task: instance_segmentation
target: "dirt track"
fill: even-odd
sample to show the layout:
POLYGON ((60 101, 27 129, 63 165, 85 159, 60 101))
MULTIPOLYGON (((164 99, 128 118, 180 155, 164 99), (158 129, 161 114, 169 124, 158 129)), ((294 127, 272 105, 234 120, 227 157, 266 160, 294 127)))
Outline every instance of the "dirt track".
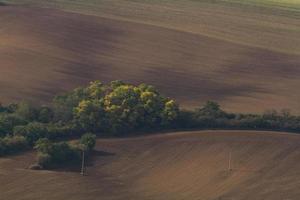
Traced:
POLYGON ((89 176, 81 177, 78 172, 31 171, 24 168, 34 161, 33 153, 0 159, 0 200, 62 200, 66 199, 83 200, 101 199, 106 200, 168 200, 186 199, 193 200, 215 200, 219 199, 228 200, 281 200, 285 199, 296 200, 300 198, 300 174, 299 170, 300 164, 300 136, 295 134, 267 132, 235 131, 202 131, 198 132, 185 132, 126 139, 100 139, 97 143, 97 153, 87 169, 89 176), (231 153, 231 170, 228 170, 230 151, 231 153))
POLYGON ((229 111, 259 112, 272 108, 288 108, 295 112, 299 113, 300 109, 298 88, 300 84, 300 59, 296 56, 234 43, 197 34, 155 26, 72 13, 51 9, 29 8, 18 6, 2 6, 0 10, 0 88, 1 92, 0 101, 5 102, 22 99, 45 103, 50 101, 54 94, 71 89, 95 79, 99 79, 105 82, 120 79, 134 83, 144 82, 155 85, 166 95, 175 98, 186 107, 198 106, 207 100, 217 100, 229 111))

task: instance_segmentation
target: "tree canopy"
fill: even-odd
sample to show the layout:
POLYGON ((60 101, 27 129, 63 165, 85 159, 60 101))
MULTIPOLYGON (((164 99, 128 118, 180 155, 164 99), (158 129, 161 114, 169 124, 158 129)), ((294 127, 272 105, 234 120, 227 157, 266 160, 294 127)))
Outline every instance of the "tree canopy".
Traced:
MULTIPOLYGON (((114 133, 118 134, 131 131, 170 125, 177 118, 179 110, 178 106, 175 101, 161 95, 154 87, 144 84, 136 86, 117 81, 113 82, 109 85, 105 85, 97 81, 89 83, 91 84, 87 87, 82 89, 82 93, 83 95, 75 97, 77 103, 73 108, 73 118, 75 122, 80 125, 83 130, 93 132, 102 131, 114 133)), ((71 95, 74 99, 75 90, 71 95)), ((64 102, 60 105, 63 106, 64 102)), ((67 97, 66 99, 71 99, 67 97)))

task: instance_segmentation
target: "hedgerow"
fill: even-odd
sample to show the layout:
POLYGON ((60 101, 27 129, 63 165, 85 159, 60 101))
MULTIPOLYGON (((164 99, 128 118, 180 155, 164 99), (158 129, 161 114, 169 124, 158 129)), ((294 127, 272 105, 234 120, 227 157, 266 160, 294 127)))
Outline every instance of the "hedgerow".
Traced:
MULTIPOLYGON (((11 153, 25 148, 26 145, 33 146, 41 139, 47 139, 50 141, 64 140, 79 137, 84 133, 88 132, 102 136, 126 136, 129 134, 137 134, 170 129, 174 130, 191 129, 249 129, 254 130, 261 129, 300 132, 300 116, 293 116, 288 110, 276 111, 272 110, 261 114, 252 114, 230 113, 223 110, 218 103, 209 101, 202 106, 194 110, 181 110, 175 100, 166 97, 161 94, 152 86, 144 84, 138 85, 127 84, 120 81, 114 81, 109 84, 103 84, 99 81, 95 81, 90 83, 87 87, 80 87, 61 95, 55 97, 50 106, 39 106, 33 105, 23 102, 16 104, 10 104, 5 106, 0 103, 0 125, 1 151, 0 155, 11 153)), ((59 148, 65 148, 66 151, 72 152, 64 143, 55 145, 59 148)), ((49 156, 42 152, 40 154, 41 160, 48 160, 49 156)), ((85 139, 87 143, 89 139, 85 139)))

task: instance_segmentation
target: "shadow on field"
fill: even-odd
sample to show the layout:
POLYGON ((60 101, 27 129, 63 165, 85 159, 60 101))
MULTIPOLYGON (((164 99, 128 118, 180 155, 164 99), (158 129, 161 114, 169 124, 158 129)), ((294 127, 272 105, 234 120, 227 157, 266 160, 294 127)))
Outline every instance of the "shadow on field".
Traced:
POLYGON ((94 150, 91 155, 92 155, 92 157, 107 156, 113 156, 116 154, 114 153, 103 151, 94 150))
POLYGON ((101 158, 115 156, 116 154, 114 153, 103 151, 94 150, 91 154, 87 160, 86 165, 88 167, 94 166, 96 161, 99 160, 99 157, 103 157, 101 158))
MULTIPOLYGON (((89 156, 85 158, 85 167, 93 167, 95 164, 96 160, 101 159, 100 157, 104 157, 113 156, 116 154, 114 153, 103 151, 94 150, 89 156)), ((63 166, 55 167, 53 169, 49 169, 52 171, 59 172, 69 172, 80 173, 81 169, 81 161, 78 163, 71 162, 63 166)))

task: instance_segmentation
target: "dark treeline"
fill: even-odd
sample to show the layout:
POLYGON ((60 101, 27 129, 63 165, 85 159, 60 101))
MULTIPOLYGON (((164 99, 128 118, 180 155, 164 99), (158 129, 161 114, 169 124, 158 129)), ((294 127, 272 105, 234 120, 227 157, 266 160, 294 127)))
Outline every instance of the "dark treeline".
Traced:
MULTIPOLYGON (((94 133, 101 137, 124 136, 131 134, 138 134, 160 130, 176 129, 180 130, 185 129, 251 129, 255 130, 260 129, 300 132, 300 117, 291 115, 288 111, 284 110, 280 112, 274 111, 268 111, 262 114, 245 114, 229 113, 222 110, 218 104, 210 101, 201 107, 192 111, 188 111, 179 109, 179 105, 172 99, 162 96, 154 87, 144 84, 136 86, 124 83, 120 81, 114 81, 106 85, 98 81, 91 83, 86 87, 77 88, 69 92, 62 95, 56 96, 50 106, 36 106, 23 102, 16 104, 10 104, 5 106, 0 104, 0 155, 5 155, 26 149, 34 146, 41 139, 46 139, 44 142, 62 140, 79 137, 88 132, 94 133)), ((65 144, 61 144, 62 148, 69 149, 65 144)))
POLYGON ((194 128, 207 129, 237 129, 260 130, 287 131, 290 132, 300 132, 300 116, 295 116, 290 114, 289 110, 282 110, 279 112, 275 110, 269 110, 261 114, 252 114, 230 113, 224 111, 220 107, 216 102, 209 101, 203 106, 193 111, 180 111, 180 115, 178 119, 179 128, 196 129, 194 128))

